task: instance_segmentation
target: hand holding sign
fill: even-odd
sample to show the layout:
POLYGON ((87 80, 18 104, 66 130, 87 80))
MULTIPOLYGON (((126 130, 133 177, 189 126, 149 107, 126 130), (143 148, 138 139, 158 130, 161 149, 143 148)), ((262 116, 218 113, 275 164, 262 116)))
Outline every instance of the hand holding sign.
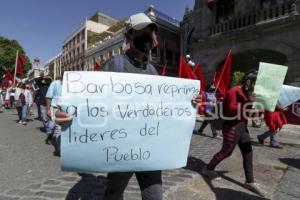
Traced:
POLYGON ((178 168, 186 165, 190 141, 195 122, 196 110, 191 103, 192 98, 194 103, 202 102, 199 96, 199 81, 184 79, 135 74, 106 72, 65 72, 63 84, 63 110, 73 117, 72 125, 62 132, 61 165, 64 170, 78 171, 99 172, 142 171, 178 168))
POLYGON ((55 114, 55 122, 58 124, 63 124, 68 123, 72 120, 72 116, 67 113, 63 112, 62 112, 59 110, 57 110, 55 114))

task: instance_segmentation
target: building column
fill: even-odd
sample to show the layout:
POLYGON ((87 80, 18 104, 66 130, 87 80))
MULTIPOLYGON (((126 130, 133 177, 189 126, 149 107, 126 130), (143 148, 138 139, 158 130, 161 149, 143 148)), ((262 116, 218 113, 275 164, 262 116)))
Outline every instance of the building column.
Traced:
POLYGON ((53 76, 54 80, 56 80, 57 72, 56 74, 57 67, 56 62, 54 59, 53 70, 53 76))
POLYGON ((157 47, 157 55, 158 63, 161 63, 161 59, 160 58, 161 54, 160 49, 161 48, 157 47))
POLYGON ((299 67, 300 59, 298 55, 300 54, 300 51, 296 51, 292 53, 294 54, 289 55, 288 58, 287 63, 288 69, 286 81, 288 83, 299 82, 300 85, 300 71, 299 67))
POLYGON ((166 51, 168 50, 164 49, 163 50, 163 61, 161 62, 165 63, 166 61, 166 51))
POLYGON ((176 67, 175 65, 176 63, 176 52, 174 50, 172 53, 172 65, 176 67))

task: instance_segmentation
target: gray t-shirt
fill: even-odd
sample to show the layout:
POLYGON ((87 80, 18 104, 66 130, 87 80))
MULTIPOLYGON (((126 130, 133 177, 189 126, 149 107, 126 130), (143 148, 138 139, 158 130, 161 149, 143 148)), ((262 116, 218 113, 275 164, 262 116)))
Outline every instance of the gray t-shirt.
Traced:
POLYGON ((148 62, 144 63, 141 63, 129 60, 129 58, 125 55, 117 55, 119 56, 115 56, 108 61, 102 68, 101 71, 120 72, 128 73, 145 74, 154 75, 158 75, 158 73, 154 66, 148 62))

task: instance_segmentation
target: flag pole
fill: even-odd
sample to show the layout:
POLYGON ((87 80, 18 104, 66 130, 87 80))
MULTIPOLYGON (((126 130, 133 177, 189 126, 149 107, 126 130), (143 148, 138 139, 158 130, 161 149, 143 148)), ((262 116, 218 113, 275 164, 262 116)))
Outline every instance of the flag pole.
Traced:
POLYGON ((15 85, 16 76, 17 72, 17 68, 18 56, 18 52, 20 51, 17 50, 15 63, 15 67, 14 76, 13 85, 15 85))
POLYGON ((227 63, 228 56, 230 55, 231 51, 231 49, 227 55, 226 60, 224 64, 225 66, 222 71, 221 75, 216 87, 215 92, 216 93, 221 80, 226 67, 227 67, 226 63, 227 63))

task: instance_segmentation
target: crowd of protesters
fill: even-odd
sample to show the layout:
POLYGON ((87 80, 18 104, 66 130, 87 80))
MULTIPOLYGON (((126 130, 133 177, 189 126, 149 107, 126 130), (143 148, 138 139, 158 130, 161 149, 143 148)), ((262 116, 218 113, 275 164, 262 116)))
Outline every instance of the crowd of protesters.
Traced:
POLYGON ((54 145, 55 149, 54 155, 60 155, 59 146, 57 142, 56 137, 58 137, 59 131, 58 125, 54 122, 54 116, 51 112, 52 109, 57 97, 61 95, 61 89, 57 89, 60 84, 61 86, 61 82, 52 80, 51 76, 44 76, 44 71, 40 70, 39 77, 35 78, 32 83, 25 81, 14 84, 10 80, 8 88, 0 88, 0 113, 4 111, 5 109, 10 110, 16 110, 17 116, 16 123, 26 126, 28 122, 33 121, 29 118, 34 115, 32 108, 35 102, 37 110, 37 115, 35 119, 41 121, 44 127, 40 130, 48 134, 45 140, 45 144, 54 145))
POLYGON ((3 108, 8 109, 16 109, 18 116, 18 118, 16 122, 20 124, 27 125, 28 119, 29 117, 32 113, 31 109, 33 104, 33 93, 32 88, 27 84, 22 82, 15 84, 11 84, 10 82, 10 87, 1 89, 0 101, 1 103, 1 111, 3 111, 3 108))
MULTIPOLYGON (((44 131, 47 135, 46 144, 52 144, 55 140, 55 152, 59 156, 60 146, 59 137, 60 131, 60 127, 56 122, 61 120, 61 124, 71 120, 66 113, 61 112, 59 109, 58 100, 61 95, 62 85, 61 80, 53 80, 41 72, 40 77, 36 78, 31 86, 24 83, 19 83, 8 88, 0 90, 0 102, 6 109, 16 109, 18 114, 18 123, 25 125, 27 124, 31 106, 35 103, 37 107, 37 120, 42 121, 44 131)), ((119 56, 114 57, 101 69, 104 71, 125 72, 158 75, 157 71, 148 61, 147 56, 152 47, 157 46, 156 35, 158 28, 145 14, 141 13, 129 17, 129 25, 125 33, 124 54, 119 56), (121 67, 116 65, 122 62, 121 67)), ((210 178, 218 178, 218 173, 214 171, 218 164, 231 155, 237 144, 241 151, 246 181, 244 186, 263 197, 263 193, 255 181, 253 171, 253 155, 249 132, 247 127, 248 119, 242 116, 238 119, 224 119, 221 128, 223 135, 223 144, 220 151, 214 155, 209 163, 203 168, 202 173, 210 178)), ((194 103, 202 103, 204 106, 203 113, 204 119, 198 133, 204 135, 206 126, 210 124, 212 132, 212 137, 218 137, 218 131, 214 124, 217 119, 211 119, 211 114, 214 113, 219 104, 224 106, 222 108, 226 117, 230 117, 235 116, 240 108, 239 104, 243 105, 255 102, 256 98, 254 92, 254 87, 257 76, 257 70, 250 70, 244 77, 240 85, 235 86, 228 91, 225 96, 219 96, 217 87, 213 84, 208 87, 206 91, 193 100, 194 103)), ((135 173, 142 191, 142 195, 143 199, 153 199, 157 200, 162 199, 162 182, 161 171, 151 171, 147 172, 134 172, 108 173, 108 186, 105 194, 107 199, 120 199, 132 175, 135 173)), ((258 136, 258 140, 262 145, 267 136, 271 138, 271 147, 280 148, 275 136, 276 134, 286 122, 280 112, 284 111, 278 104, 276 112, 270 113, 265 113, 265 121, 270 130, 258 136)), ((191 68, 196 66, 189 55, 186 55, 186 61, 191 68)), ((259 114, 248 113, 250 116, 259 114)), ((254 122, 253 125, 258 126, 254 122)))

